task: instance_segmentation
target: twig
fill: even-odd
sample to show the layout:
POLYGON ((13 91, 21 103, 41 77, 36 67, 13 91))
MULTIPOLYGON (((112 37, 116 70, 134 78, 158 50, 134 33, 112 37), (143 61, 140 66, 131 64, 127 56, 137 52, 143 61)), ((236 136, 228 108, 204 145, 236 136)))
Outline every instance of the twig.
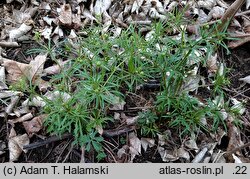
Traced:
POLYGON ((235 15, 236 17, 244 15, 250 14, 250 10, 248 10, 243 12, 237 13, 235 15))
POLYGON ((135 126, 125 126, 117 129, 105 130, 104 130, 102 135, 107 137, 111 137, 118 136, 124 133, 127 133, 131 131, 135 130, 135 126))
POLYGON ((235 148, 229 151, 227 151, 223 154, 231 154, 243 149, 247 147, 250 147, 250 142, 247 143, 241 146, 235 148))
POLYGON ((207 146, 206 148, 205 146, 195 157, 192 161, 192 163, 200 163, 202 159, 203 159, 208 150, 207 146))
POLYGON ((10 123, 13 124, 11 123, 15 124, 13 123, 23 122, 29 120, 33 118, 33 114, 32 113, 28 113, 20 117, 13 120, 9 120, 10 123))
POLYGON ((239 93, 236 91, 231 90, 227 88, 223 88, 223 90, 230 92, 235 93, 243 97, 248 99, 249 101, 250 99, 250 97, 247 96, 243 94, 239 93))
POLYGON ((212 162, 212 163, 216 163, 224 154, 224 151, 222 154, 220 149, 219 151, 216 155, 213 161, 212 162))
POLYGON ((11 103, 6 107, 5 112, 9 115, 12 111, 13 109, 19 101, 21 97, 22 96, 19 95, 11 97, 11 103))
POLYGON ((230 34, 230 37, 235 38, 240 38, 249 37, 250 35, 250 33, 242 34, 238 34, 232 33, 234 34, 230 34))
POLYGON ((103 147, 110 155, 113 159, 115 163, 118 163, 115 157, 111 151, 111 149, 106 145, 108 147, 103 146, 103 147))
POLYGON ((47 139, 43 141, 35 142, 24 146, 23 149, 28 150, 40 147, 53 142, 59 141, 64 139, 73 137, 72 134, 64 134, 60 137, 58 136, 54 136, 50 137, 47 139))
POLYGON ((81 148, 81 156, 80 163, 85 163, 85 148, 84 144, 81 148))
POLYGON ((247 88, 247 89, 240 92, 233 96, 233 98, 237 97, 237 96, 241 95, 246 92, 250 90, 250 88, 247 88))
POLYGON ((0 47, 9 47, 7 48, 15 47, 19 47, 20 45, 16 42, 12 42, 0 41, 0 47))
POLYGON ((62 163, 66 163, 65 162, 68 158, 70 153, 72 152, 73 148, 74 145, 71 145, 70 149, 62 162, 62 163))
POLYGON ((236 41, 230 42, 228 46, 229 48, 233 49, 238 47, 250 41, 250 37, 246 37, 246 38, 236 41))
MULTIPOLYGON (((68 141, 68 142, 64 147, 57 159, 55 163, 59 163, 57 162, 61 159, 60 158, 65 150, 68 146, 70 144, 71 140, 68 141)), ((63 163, 63 162, 62 161, 62 163, 63 163)))

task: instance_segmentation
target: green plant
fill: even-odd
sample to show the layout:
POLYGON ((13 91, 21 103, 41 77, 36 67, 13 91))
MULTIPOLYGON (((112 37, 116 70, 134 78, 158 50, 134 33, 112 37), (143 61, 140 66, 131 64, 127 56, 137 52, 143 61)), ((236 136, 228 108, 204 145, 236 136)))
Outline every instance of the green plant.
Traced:
POLYGON ((101 144, 102 141, 103 143, 103 138, 101 136, 97 136, 96 137, 97 133, 96 131, 92 131, 87 134, 89 135, 83 135, 83 137, 81 137, 80 144, 84 145, 86 150, 87 151, 89 152, 91 150, 92 146, 97 153, 98 153, 96 157, 98 161, 99 161, 107 156, 105 155, 107 154, 105 154, 101 144))
POLYGON ((9 86, 9 89, 15 91, 20 91, 24 93, 24 94, 28 96, 29 99, 31 99, 35 96, 37 95, 36 87, 37 87, 36 85, 32 84, 32 82, 25 77, 22 77, 21 79, 9 86))
MULTIPOLYGON (((182 18, 183 12, 179 13, 177 11, 169 15, 168 22, 153 23, 151 30, 146 36, 142 33, 134 26, 130 26, 117 37, 110 32, 102 33, 102 29, 98 27, 88 29, 85 36, 78 38, 76 43, 73 45, 66 41, 61 45, 54 46, 50 40, 47 46, 42 43, 42 49, 48 53, 53 61, 57 62, 57 56, 65 56, 65 53, 69 53, 71 58, 64 67, 60 74, 53 76, 51 81, 55 89, 61 92, 61 94, 68 93, 71 97, 67 101, 63 97, 52 100, 45 99, 46 103, 44 111, 48 116, 45 122, 49 132, 55 133, 61 135, 66 132, 74 133, 75 143, 86 147, 87 152, 93 148, 98 154, 97 158, 100 160, 105 154, 102 145, 103 138, 97 133, 98 129, 104 128, 107 122, 112 122, 109 116, 107 109, 112 105, 117 104, 118 99, 122 99, 126 96, 120 91, 136 91, 136 87, 152 79, 160 81, 161 87, 156 97, 155 106, 154 110, 139 113, 138 125, 142 135, 155 137, 160 131, 158 121, 170 127, 181 129, 180 135, 189 134, 202 129, 206 131, 211 131, 202 122, 202 119, 207 119, 210 123, 214 132, 220 124, 225 125, 220 112, 221 108, 216 105, 209 98, 205 103, 201 103, 197 98, 193 97, 191 92, 184 88, 185 84, 185 80, 193 69, 197 68, 196 74, 198 77, 200 67, 206 65, 207 54, 214 51, 221 46, 226 47, 224 41, 226 34, 225 32, 216 32, 205 27, 201 27, 199 37, 187 36, 185 26, 181 25, 186 22, 182 18), (179 36, 168 36, 167 32, 171 35, 178 32, 179 36)), ((222 87, 227 84, 226 74, 224 71, 215 76, 213 87, 214 97, 222 92, 222 87)), ((33 50, 34 53, 40 50, 33 50)))
POLYGON ((137 121, 137 123, 140 128, 141 132, 142 135, 145 136, 151 135, 152 137, 156 137, 157 133, 159 133, 159 130, 157 125, 156 122, 158 120, 158 116, 156 116, 156 114, 150 111, 144 111, 146 112, 142 112, 138 113, 139 117, 137 121))
POLYGON ((47 114, 47 117, 44 124, 47 128, 47 131, 55 134, 60 136, 65 133, 72 133, 74 137, 74 144, 83 146, 86 146, 86 150, 89 151, 92 147, 98 153, 97 158, 99 161, 105 157, 101 143, 103 140, 103 138, 97 135, 96 128, 98 127, 102 127, 103 123, 104 125, 108 119, 101 117, 99 112, 94 111, 90 111, 86 106, 79 103, 79 99, 73 98, 67 100, 63 99, 63 95, 53 100, 46 99, 46 105, 44 108, 43 112, 47 114))
POLYGON ((230 84, 230 82, 228 78, 227 79, 227 74, 228 72, 224 65, 225 64, 220 64, 220 66, 215 76, 213 84, 213 92, 214 96, 218 94, 224 93, 223 92, 223 87, 224 87, 230 84))

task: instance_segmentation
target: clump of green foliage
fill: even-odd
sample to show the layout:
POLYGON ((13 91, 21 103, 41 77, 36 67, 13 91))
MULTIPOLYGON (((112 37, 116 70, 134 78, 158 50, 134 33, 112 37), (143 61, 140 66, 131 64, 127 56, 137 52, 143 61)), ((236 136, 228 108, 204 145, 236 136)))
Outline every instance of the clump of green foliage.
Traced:
MULTIPOLYGON (((155 137, 157 133, 161 132, 157 122, 167 125, 174 128, 179 128, 181 132, 180 135, 189 134, 200 128, 209 131, 201 121, 203 117, 212 121, 212 130, 215 130, 223 121, 218 107, 208 100, 206 104, 201 104, 199 100, 191 95, 183 86, 185 79, 190 71, 196 66, 206 66, 207 53, 197 55, 203 48, 206 51, 213 52, 220 46, 226 47, 223 41, 227 34, 218 32, 215 35, 213 29, 209 29, 205 27, 200 29, 200 37, 191 37, 187 36, 185 28, 183 28, 180 13, 169 18, 168 22, 152 24, 152 34, 148 39, 136 28, 132 26, 122 31, 121 35, 117 37, 110 32, 102 33, 101 27, 93 27, 86 31, 86 36, 78 39, 78 43, 74 44, 64 41, 60 46, 62 52, 71 54, 71 59, 59 75, 55 75, 52 79, 52 84, 61 94, 66 93, 70 95, 70 99, 66 100, 62 97, 55 100, 47 100, 43 112, 49 115, 45 121, 48 131, 60 135, 66 132, 73 133, 75 139, 75 143, 86 147, 87 152, 93 149, 98 153, 97 157, 100 161, 106 155, 102 146, 103 139, 98 133, 98 128, 104 128, 108 121, 112 121, 112 117, 108 116, 107 109, 125 97, 120 89, 135 92, 137 86, 146 82, 152 79, 157 79, 161 84, 161 89, 157 96, 155 103, 154 110, 139 113, 138 125, 142 135, 155 137), (171 31, 173 29, 177 30, 180 34, 177 38, 166 35, 166 29, 171 31)), ((222 87, 227 84, 227 80, 223 73, 222 75, 216 75, 215 79, 212 97, 223 94, 222 87)), ((44 49, 51 55, 51 59, 56 62, 56 48, 50 45, 47 47, 43 45, 44 49)))

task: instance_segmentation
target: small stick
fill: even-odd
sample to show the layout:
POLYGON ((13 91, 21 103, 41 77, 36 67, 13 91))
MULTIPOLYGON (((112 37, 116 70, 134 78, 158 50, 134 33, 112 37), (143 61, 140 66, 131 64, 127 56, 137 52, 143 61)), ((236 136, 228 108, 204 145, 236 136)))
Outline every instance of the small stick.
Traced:
POLYGON ((29 120, 33 118, 33 114, 32 113, 28 113, 20 117, 13 120, 9 120, 10 123, 12 124, 20 122, 23 122, 29 120))
POLYGON ((66 163, 65 162, 68 158, 70 154, 73 150, 74 145, 71 145, 70 149, 62 162, 62 163, 66 163))
POLYGON ((20 45, 16 42, 12 42, 0 41, 0 47, 5 47, 9 48, 14 47, 19 47, 20 45))
MULTIPOLYGON (((58 163, 60 159, 60 157, 61 157, 63 153, 71 142, 71 140, 69 140, 62 150, 60 154, 57 158, 56 162, 54 163, 58 163)), ((63 161, 65 161, 67 158, 65 157, 63 161)), ((63 163, 65 162, 61 162, 63 163)), ((70 152, 71 152, 71 151, 70 150, 70 152)))
POLYGON ((126 127, 122 127, 118 129, 104 130, 102 135, 108 137, 112 137, 121 135, 121 134, 129 132, 135 130, 135 127, 133 126, 124 126, 126 127))
POLYGON ((6 107, 5 112, 9 115, 12 111, 13 109, 19 101, 21 97, 21 96, 18 95, 16 96, 11 97, 11 103, 6 107))
POLYGON ((73 137, 72 134, 64 134, 60 137, 58 136, 54 136, 50 137, 47 139, 43 141, 35 142, 24 146, 23 148, 24 150, 28 150, 40 147, 53 142, 59 141, 64 139, 73 137))
POLYGON ((236 17, 246 15, 250 13, 250 10, 248 10, 243 12, 237 13, 236 13, 235 17, 236 15, 236 17))
POLYGON ((206 147, 202 149, 195 157, 192 161, 192 163, 197 163, 201 162, 201 161, 204 157, 208 150, 208 148, 206 147))
POLYGON ((242 34, 238 34, 232 33, 234 34, 230 34, 230 37, 235 38, 239 38, 250 37, 250 33, 242 34))
POLYGON ((85 147, 84 144, 81 148, 81 156, 80 163, 86 163, 85 160, 85 147))
POLYGON ((236 48, 250 41, 250 36, 247 37, 237 41, 233 41, 228 44, 228 47, 232 49, 236 48))
POLYGON ((247 143, 241 146, 235 148, 229 151, 227 151, 223 154, 231 154, 243 149, 247 147, 250 147, 250 142, 247 143))

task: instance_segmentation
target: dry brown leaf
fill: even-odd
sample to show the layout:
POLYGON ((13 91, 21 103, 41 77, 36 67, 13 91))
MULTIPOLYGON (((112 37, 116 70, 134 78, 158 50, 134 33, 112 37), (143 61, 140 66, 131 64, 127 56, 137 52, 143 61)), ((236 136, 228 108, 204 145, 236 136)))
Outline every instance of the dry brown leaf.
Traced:
POLYGON ((194 91, 198 89, 199 85, 199 83, 201 79, 199 76, 189 76, 185 78, 184 83, 182 87, 183 90, 188 92, 189 91, 194 91))
POLYGON ((221 18, 224 14, 225 13, 225 9, 221 7, 217 6, 215 6, 215 8, 214 6, 210 12, 209 12, 208 16, 210 16, 214 19, 218 19, 221 18))
POLYGON ((226 9, 230 6, 223 0, 217 0, 217 4, 222 7, 226 9))
POLYGON ((68 93, 64 92, 56 91, 50 92, 52 91, 48 91, 44 96, 45 97, 47 97, 47 99, 52 100, 60 99, 60 98, 65 102, 69 100, 70 98, 71 100, 71 97, 68 93))
POLYGON ((243 45, 244 44, 250 42, 250 37, 249 36, 247 37, 243 37, 238 40, 231 41, 228 43, 228 47, 232 49, 236 48, 243 45))
POLYGON ((180 158, 182 158, 186 160, 187 161, 191 160, 190 159, 190 156, 188 152, 182 147, 178 149, 177 152, 177 156, 180 158))
POLYGON ((239 101, 235 98, 230 98, 231 102, 232 100, 233 105, 231 106, 231 110, 236 111, 238 111, 241 116, 246 110, 246 107, 245 109, 243 103, 239 101))
POLYGON ((95 5, 93 8, 93 11, 96 16, 98 16, 102 15, 104 11, 105 11, 109 8, 111 4, 111 0, 96 0, 95 5))
POLYGON ((77 9, 77 13, 76 14, 72 14, 72 18, 73 28, 75 29, 79 29, 81 26, 82 25, 81 20, 81 11, 79 6, 77 9))
POLYGON ((58 16, 59 21, 62 25, 69 26, 71 26, 72 22, 72 12, 70 4, 65 4, 61 6, 61 10, 59 14, 59 18, 58 16))
POLYGON ((250 21, 248 17, 247 18, 243 16, 242 19, 243 17, 243 25, 244 31, 247 35, 248 34, 250 33, 250 21))
POLYGON ((14 96, 22 95, 22 93, 18 91, 14 91, 4 90, 5 91, 0 91, 0 99, 7 98, 14 96))
POLYGON ((85 18, 90 20, 93 21, 95 20, 96 22, 96 19, 91 13, 88 9, 85 8, 83 11, 83 13, 82 13, 85 18))
POLYGON ((108 94, 106 95, 108 95, 114 99, 113 103, 109 109, 110 110, 124 110, 124 108, 125 104, 127 103, 120 98, 110 93, 108 94))
POLYGON ((41 75, 43 70, 43 66, 46 60, 47 55, 38 55, 37 57, 28 64, 21 63, 11 60, 4 59, 3 61, 3 65, 6 69, 7 73, 8 71, 7 80, 8 80, 12 83, 14 83, 18 81, 23 78, 25 78, 29 80, 33 83, 35 83, 35 82, 40 75, 41 75))
POLYGON ((171 162, 175 161, 179 159, 178 154, 176 149, 169 151, 171 150, 166 150, 162 147, 158 147, 158 151, 162 159, 162 161, 167 162, 171 162))
POLYGON ((168 136, 166 135, 157 134, 158 136, 158 143, 161 147, 162 146, 168 143, 168 136))
POLYGON ((32 119, 33 117, 32 113, 28 113, 18 118, 11 120, 7 121, 12 124, 20 122, 22 122, 32 119))
POLYGON ((63 37, 64 35, 64 33, 62 29, 58 26, 57 26, 53 32, 52 35, 53 37, 55 34, 59 36, 59 37, 63 37))
POLYGON ((130 148, 129 146, 130 152, 129 152, 131 155, 131 161, 134 161, 132 160, 136 157, 134 156, 141 154, 141 142, 137 136, 136 136, 134 132, 133 132, 129 134, 129 142, 130 148))
POLYGON ((188 147, 190 149, 198 150, 198 147, 196 143, 193 139, 189 139, 191 140, 184 141, 186 142, 184 143, 186 147, 188 147))
POLYGON ((44 28, 41 34, 41 36, 42 36, 46 39, 50 39, 51 38, 52 30, 53 27, 48 27, 44 28))
POLYGON ((13 111, 13 109, 17 104, 19 101, 21 97, 20 95, 18 96, 11 96, 11 101, 5 109, 5 111, 8 115, 9 114, 13 111))
POLYGON ((208 59, 207 60, 207 65, 209 74, 210 73, 216 73, 218 69, 218 67, 217 56, 218 56, 216 52, 214 55, 210 54, 208 59))
POLYGON ((52 24, 53 21, 54 23, 56 19, 55 18, 51 18, 47 16, 43 17, 43 19, 47 24, 51 26, 52 24))
POLYGON ((222 154, 221 151, 219 151, 217 152, 212 154, 211 161, 213 161, 213 163, 226 163, 226 159, 225 158, 222 154))
POLYGON ((154 146, 155 144, 155 140, 150 138, 141 138, 141 143, 142 147, 144 150, 145 152, 149 146, 150 148, 154 146))
POLYGON ((0 140, 0 155, 4 154, 5 152, 6 147, 7 147, 4 141, 0 140))
POLYGON ((26 106, 22 106, 20 107, 16 108, 18 109, 13 109, 13 114, 14 112, 15 116, 20 117, 23 115, 31 112, 29 108, 27 107, 29 106, 24 107, 26 106))
POLYGON ((123 147, 118 150, 117 155, 119 159, 120 157, 120 159, 128 154, 127 153, 127 152, 129 148, 127 145, 124 145, 123 147))
POLYGON ((139 117, 140 116, 136 116, 134 117, 127 117, 126 120, 126 124, 128 125, 135 124, 137 121, 139 117))
POLYGON ((47 92, 48 89, 51 88, 51 83, 48 81, 46 81, 41 78, 37 78, 34 83, 34 84, 38 86, 39 90, 44 93, 47 92))
POLYGON ((29 65, 27 64, 21 63, 11 60, 4 59, 2 64, 6 69, 7 73, 8 71, 7 80, 14 83, 18 81, 24 76, 24 72, 29 68, 29 65))
POLYGON ((25 73, 27 74, 27 78, 33 83, 35 83, 35 82, 40 75, 42 74, 45 61, 46 61, 47 55, 39 55, 37 56, 36 56, 34 60, 30 61, 29 66, 29 70, 25 73))
POLYGON ((16 23, 21 24, 31 19, 37 11, 38 9, 38 7, 32 7, 25 9, 25 11, 24 12, 20 10, 14 9, 13 10, 13 14, 12 18, 16 23))
MULTIPOLYGON (((228 123, 228 132, 229 142, 227 147, 227 151, 230 151, 238 147, 239 147, 244 144, 241 140, 241 133, 240 129, 235 126, 231 123, 228 123)), ((237 150, 236 154, 240 154, 239 150, 238 152, 237 150)))
POLYGON ((16 136, 17 134, 14 128, 13 127, 10 129, 9 138, 12 138, 16 136))
POLYGON ((168 12, 170 12, 174 10, 178 5, 178 2, 176 1, 172 1, 167 7, 168 12))
POLYGON ((135 0, 133 3, 132 7, 131 12, 132 13, 136 12, 138 14, 139 13, 139 9, 140 9, 144 1, 145 0, 135 0))
POLYGON ((69 60, 63 61, 63 62, 60 60, 58 60, 58 64, 51 66, 47 68, 45 68, 43 72, 46 74, 44 75, 52 75, 60 73, 62 68, 63 68, 65 64, 69 62, 69 60))
POLYGON ((170 0, 164 0, 163 3, 163 8, 166 9, 167 9, 167 7, 170 2, 170 0))
POLYGON ((29 99, 25 100, 22 104, 22 106, 32 106, 39 107, 43 107, 47 104, 46 103, 43 98, 42 98, 39 96, 35 96, 35 98, 34 96, 30 102, 29 99))
POLYGON ((106 11, 104 11, 102 17, 103 15, 103 26, 102 33, 103 33, 107 32, 112 23, 112 19, 106 11))
POLYGON ((197 5, 199 6, 197 7, 204 8, 210 10, 216 5, 216 0, 200 0, 201 1, 198 1, 197 5))
POLYGON ((121 117, 120 113, 116 112, 114 112, 114 118, 113 116, 114 120, 120 120, 120 115, 121 117))
POLYGON ((28 25, 27 26, 24 22, 19 28, 14 29, 9 32, 9 35, 10 41, 14 41, 18 38, 24 35, 32 29, 32 26, 28 25))
POLYGON ((71 29, 70 34, 68 37, 68 38, 73 39, 74 39, 78 36, 77 35, 74 29, 71 29))
POLYGON ((26 131, 30 138, 34 133, 35 133, 39 132, 43 127, 43 120, 45 119, 46 115, 40 115, 38 116, 33 118, 32 120, 23 122, 23 125, 26 131))
POLYGON ((42 1, 40 5, 39 9, 44 10, 50 11, 51 9, 50 4, 48 2, 42 1))
POLYGON ((24 3, 24 0, 8 0, 5 2, 9 3, 13 3, 11 2, 16 1, 22 4, 24 3))
POLYGON ((30 142, 29 138, 27 134, 23 134, 23 135, 16 136, 9 139, 8 145, 9 151, 9 161, 12 162, 18 160, 19 157, 23 151, 25 152, 27 152, 26 150, 23 150, 23 146, 26 145, 28 145, 30 142))

